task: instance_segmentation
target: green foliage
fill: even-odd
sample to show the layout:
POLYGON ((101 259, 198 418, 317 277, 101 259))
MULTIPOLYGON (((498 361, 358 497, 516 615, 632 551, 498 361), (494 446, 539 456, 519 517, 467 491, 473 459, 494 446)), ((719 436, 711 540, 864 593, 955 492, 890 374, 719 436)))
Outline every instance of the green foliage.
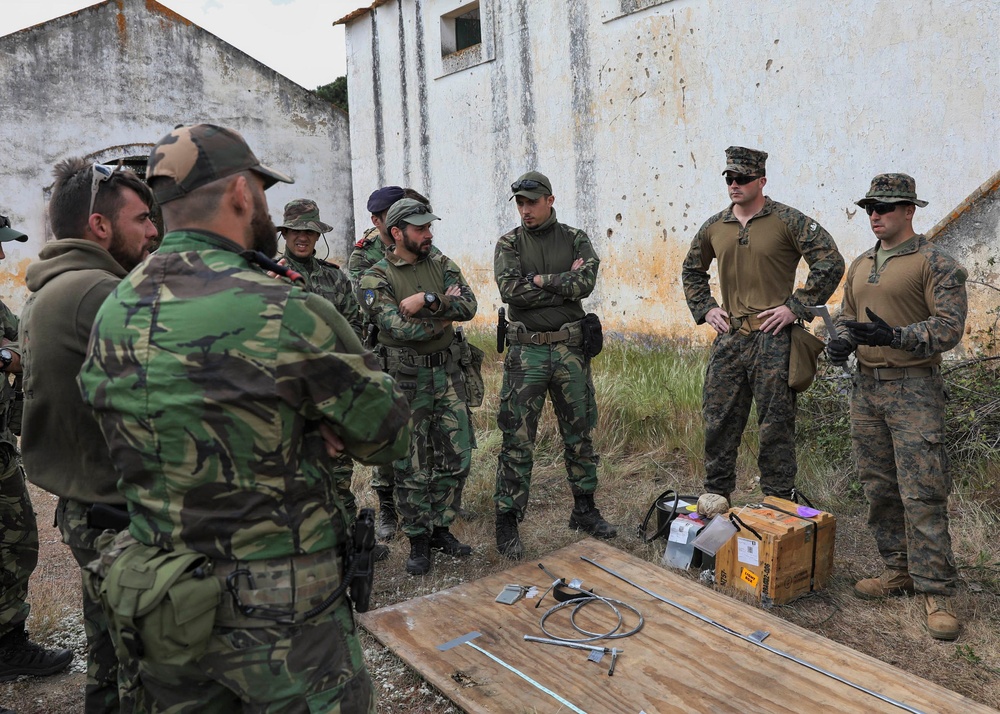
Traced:
POLYGON ((348 102, 348 89, 346 76, 341 76, 330 83, 318 87, 313 91, 318 97, 333 104, 341 109, 346 113, 349 113, 348 102))

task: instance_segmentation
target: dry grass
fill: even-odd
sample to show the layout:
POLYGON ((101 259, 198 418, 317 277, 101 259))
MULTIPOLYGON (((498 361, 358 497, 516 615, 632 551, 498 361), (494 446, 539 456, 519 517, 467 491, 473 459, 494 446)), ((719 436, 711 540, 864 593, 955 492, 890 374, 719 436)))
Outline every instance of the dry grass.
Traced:
MULTIPOLYGON (((854 580, 878 573, 879 563, 849 460, 836 456, 837 439, 822 443, 806 428, 800 442, 800 487, 817 506, 833 512, 838 518, 835 568, 828 589, 772 610, 776 615, 995 708, 1000 708, 1000 550, 996 535, 1000 526, 999 465, 989 462, 963 468, 952 504, 952 531, 955 554, 963 581, 956 605, 966 628, 957 643, 934 642, 924 631, 917 598, 902 598, 879 603, 858 600, 851 595, 854 580)), ((643 544, 635 532, 651 500, 667 487, 698 494, 702 478, 701 385, 705 354, 659 344, 654 351, 615 342, 594 363, 601 422, 594 437, 602 457, 597 501, 607 519, 620 525, 616 546, 645 560, 659 562, 665 542, 643 544)), ((377 570, 372 607, 396 603, 506 569, 510 564, 494 551, 492 498, 500 436, 495 425, 502 361, 490 345, 485 366, 486 402, 474 414, 478 445, 466 494, 466 506, 481 514, 475 522, 455 524, 456 535, 476 548, 473 557, 460 560, 437 555, 431 575, 414 579, 403 572, 409 545, 401 538, 391 543, 392 557, 377 570)), ((565 527, 572 505, 561 458, 561 446, 551 408, 547 405, 541 426, 528 515, 521 529, 529 561, 583 537, 565 527)), ((451 714, 459 710, 365 632, 361 635, 382 712, 451 714)), ((39 632, 46 627, 39 619, 48 616, 54 638, 80 616, 61 616, 63 607, 78 609, 78 572, 70 566, 40 569, 31 588, 35 607, 31 626, 39 632)), ((53 678, 0 685, 0 701, 22 712, 74 711, 61 703, 82 701, 82 674, 60 681, 53 678)), ((760 500, 755 477, 756 433, 751 425, 740 451, 737 502, 760 500)), ((375 505, 368 469, 356 468, 354 485, 364 505, 375 505)), ((814 416, 815 403, 799 402, 809 424, 821 417, 832 420, 823 433, 836 434, 836 410, 814 416)), ((40 530, 57 539, 49 516, 39 515, 40 530)), ((816 395, 837 392, 837 383, 820 383, 816 395)), ((50 549, 42 559, 56 557, 50 549)))

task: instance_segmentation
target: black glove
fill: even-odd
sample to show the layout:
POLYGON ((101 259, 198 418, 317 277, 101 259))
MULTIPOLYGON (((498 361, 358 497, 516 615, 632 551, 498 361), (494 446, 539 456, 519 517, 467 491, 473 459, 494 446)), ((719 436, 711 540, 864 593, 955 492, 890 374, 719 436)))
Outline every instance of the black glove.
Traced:
POLYGON ((850 354, 854 351, 854 347, 845 339, 841 338, 837 338, 830 341, 826 347, 826 352, 830 362, 837 365, 841 365, 845 364, 850 354))
POLYGON ((870 309, 866 307, 866 312, 870 322, 847 321, 843 324, 848 328, 851 337, 857 344, 873 346, 889 346, 894 340, 894 330, 881 318, 870 309))

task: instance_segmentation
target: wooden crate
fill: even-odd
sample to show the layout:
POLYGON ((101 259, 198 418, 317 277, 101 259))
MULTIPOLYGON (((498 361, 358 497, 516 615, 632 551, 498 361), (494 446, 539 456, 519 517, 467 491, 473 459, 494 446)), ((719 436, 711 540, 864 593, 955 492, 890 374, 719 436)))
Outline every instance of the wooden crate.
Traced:
POLYGON ((730 509, 746 526, 720 548, 716 556, 716 582, 721 586, 729 586, 752 593, 765 604, 783 604, 809 592, 824 588, 829 581, 833 563, 836 518, 825 511, 811 518, 800 515, 798 503, 774 497, 766 497, 759 507, 730 509))

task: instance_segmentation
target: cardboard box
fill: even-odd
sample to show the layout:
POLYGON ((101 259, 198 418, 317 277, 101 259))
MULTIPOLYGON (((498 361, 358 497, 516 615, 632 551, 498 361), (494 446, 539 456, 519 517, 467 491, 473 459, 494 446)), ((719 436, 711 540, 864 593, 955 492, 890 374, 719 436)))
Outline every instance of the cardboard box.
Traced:
POLYGON ((716 584, 750 592, 765 605, 786 603, 809 592, 824 588, 829 580, 833 564, 836 519, 829 513, 805 509, 801 505, 785 499, 766 497, 760 506, 730 509, 743 524, 737 534, 720 548, 716 557, 716 584))

